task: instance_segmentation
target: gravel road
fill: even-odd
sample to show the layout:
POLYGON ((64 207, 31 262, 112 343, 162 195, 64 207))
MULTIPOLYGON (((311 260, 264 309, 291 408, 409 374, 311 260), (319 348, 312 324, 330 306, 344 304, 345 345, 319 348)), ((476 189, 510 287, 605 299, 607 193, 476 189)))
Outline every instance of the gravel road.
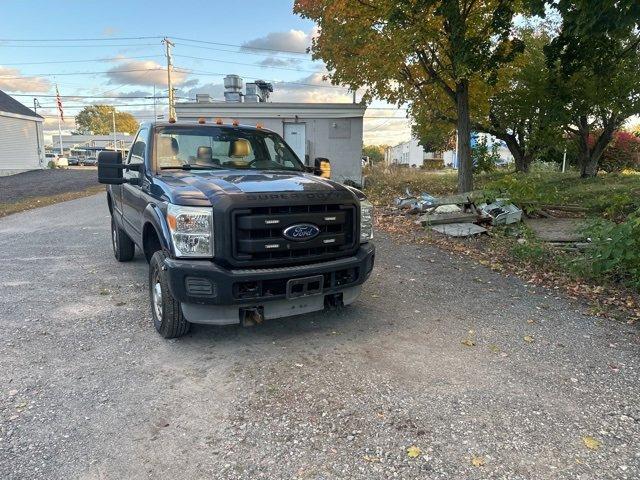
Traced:
POLYGON ((147 265, 139 254, 131 264, 117 264, 112 255, 109 240, 109 219, 103 195, 45 207, 0 219, 0 459, 1 479, 257 479, 378 479, 636 479, 640 477, 640 339, 637 327, 586 316, 577 304, 431 247, 398 244, 384 235, 378 237, 377 267, 360 300, 349 309, 269 322, 251 329, 196 326, 185 339, 165 341, 152 328, 146 290, 147 265))

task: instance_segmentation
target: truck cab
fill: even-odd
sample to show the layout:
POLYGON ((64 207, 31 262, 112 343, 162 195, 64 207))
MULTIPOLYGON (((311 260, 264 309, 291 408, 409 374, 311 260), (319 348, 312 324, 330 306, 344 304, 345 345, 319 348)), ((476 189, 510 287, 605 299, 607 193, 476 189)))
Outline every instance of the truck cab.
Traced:
POLYGON ((187 334, 191 323, 223 325, 259 323, 263 320, 301 314, 354 303, 373 268, 375 251, 372 239, 372 206, 361 191, 327 179, 330 161, 321 158, 314 167, 305 166, 279 135, 263 128, 235 125, 169 122, 142 124, 125 159, 117 152, 101 152, 98 159, 98 181, 107 184, 107 201, 111 217, 112 244, 115 258, 122 262, 132 260, 137 247, 149 263, 149 297, 155 329, 167 339, 187 334))

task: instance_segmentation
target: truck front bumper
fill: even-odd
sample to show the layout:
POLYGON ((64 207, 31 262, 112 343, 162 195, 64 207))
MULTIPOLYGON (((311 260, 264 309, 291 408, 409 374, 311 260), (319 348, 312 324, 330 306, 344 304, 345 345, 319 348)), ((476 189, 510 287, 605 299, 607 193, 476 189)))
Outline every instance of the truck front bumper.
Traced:
POLYGON ((184 316, 191 322, 223 325, 239 323, 241 311, 249 309, 259 309, 264 318, 276 318, 322 310, 329 298, 333 304, 337 298, 345 305, 353 302, 359 296, 361 285, 369 276, 373 268, 376 249, 372 243, 362 244, 355 255, 325 262, 289 267, 250 269, 227 269, 207 260, 165 259, 169 286, 173 297, 181 303, 184 316), (291 290, 294 284, 307 279, 312 280, 314 290, 309 295, 291 290))

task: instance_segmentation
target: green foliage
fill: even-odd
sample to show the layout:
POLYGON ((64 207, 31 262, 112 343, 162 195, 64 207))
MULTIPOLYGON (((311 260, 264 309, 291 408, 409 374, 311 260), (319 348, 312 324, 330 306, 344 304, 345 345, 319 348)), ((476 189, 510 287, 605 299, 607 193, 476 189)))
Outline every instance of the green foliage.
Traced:
POLYGON ((631 286, 640 289, 640 210, 638 210, 625 221, 617 224, 611 221, 601 220, 593 223, 587 230, 592 242, 586 253, 585 258, 576 264, 578 271, 583 274, 595 278, 604 278, 631 286))
POLYGON ((105 135, 113 132, 113 112, 115 112, 116 131, 133 134, 138 130, 139 125, 135 118, 129 113, 116 111, 114 107, 106 105, 92 105, 84 108, 75 118, 77 129, 82 133, 87 134, 91 132, 97 135, 105 135))
MULTIPOLYGON (((512 27, 513 19, 521 7, 521 3, 510 0, 485 0, 481 2, 460 2, 456 0, 380 0, 355 2, 351 0, 295 0, 294 12, 317 23, 320 33, 313 41, 313 55, 326 63, 333 83, 349 85, 352 90, 365 87, 364 101, 377 97, 396 104, 408 104, 409 115, 420 125, 429 125, 435 121, 441 124, 457 125, 460 132, 465 132, 460 145, 467 145, 469 141, 469 104, 473 96, 468 86, 475 83, 488 87, 496 81, 497 70, 503 65, 513 60, 516 53, 522 50, 522 43, 514 34, 512 27)), ((471 156, 465 151, 459 163, 459 188, 469 188, 471 181, 471 156)))
POLYGON ((363 147, 363 156, 368 156, 371 162, 375 164, 384 161, 384 154, 385 146, 381 145, 368 145, 363 147))
POLYGON ((474 167, 474 173, 486 173, 495 171, 497 164, 500 160, 498 150, 498 144, 495 143, 489 147, 484 135, 472 148, 472 159, 474 167))
POLYGON ((540 205, 548 204, 555 205, 576 205, 586 208, 589 213, 601 215, 611 219, 621 219, 640 207, 640 176, 636 175, 611 174, 590 178, 580 179, 577 173, 541 172, 533 172, 529 174, 504 174, 496 175, 484 184, 485 188, 508 196, 517 204, 528 212, 537 211, 540 205))

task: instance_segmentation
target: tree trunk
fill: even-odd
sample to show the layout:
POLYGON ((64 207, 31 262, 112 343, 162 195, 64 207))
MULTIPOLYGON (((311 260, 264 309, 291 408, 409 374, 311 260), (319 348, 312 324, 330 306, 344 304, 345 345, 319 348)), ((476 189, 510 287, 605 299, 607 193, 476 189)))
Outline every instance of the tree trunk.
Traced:
POLYGON ((584 117, 579 120, 578 127, 579 132, 578 135, 579 157, 580 173, 582 178, 596 177, 599 162, 605 149, 612 140, 617 124, 614 117, 605 122, 604 127, 592 148, 589 144, 589 139, 590 131, 587 119, 584 117))
POLYGON ((514 135, 508 135, 504 137, 496 137, 504 140, 510 152, 514 158, 516 170, 517 172, 528 173, 529 171, 532 158, 518 142, 514 135))
POLYGON ((463 80, 456 85, 457 126, 458 144, 457 148, 458 168, 458 189, 459 193, 470 192, 473 187, 473 168, 471 156, 471 126, 469 108, 469 84, 468 80, 463 80))

